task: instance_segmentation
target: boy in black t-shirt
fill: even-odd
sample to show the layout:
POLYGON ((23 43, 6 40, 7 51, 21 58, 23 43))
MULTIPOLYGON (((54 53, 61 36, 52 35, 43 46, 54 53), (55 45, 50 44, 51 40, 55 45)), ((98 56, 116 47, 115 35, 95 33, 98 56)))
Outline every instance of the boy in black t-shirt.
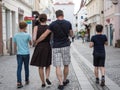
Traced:
POLYGON ((106 35, 104 35, 102 34, 103 28, 103 26, 101 25, 96 25, 96 30, 97 34, 93 36, 92 36, 90 44, 90 48, 94 47, 92 48, 94 48, 93 55, 93 64, 95 68, 94 71, 96 78, 96 83, 99 84, 99 69, 100 69, 102 77, 101 78, 101 86, 105 86, 105 49, 104 45, 107 45, 107 39, 106 35))

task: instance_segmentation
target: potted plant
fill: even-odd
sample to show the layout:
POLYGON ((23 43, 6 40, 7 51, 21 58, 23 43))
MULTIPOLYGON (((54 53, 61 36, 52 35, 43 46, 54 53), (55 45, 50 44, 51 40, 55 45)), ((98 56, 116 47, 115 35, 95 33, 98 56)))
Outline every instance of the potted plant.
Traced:
POLYGON ((117 47, 120 48, 120 39, 118 39, 117 42, 117 47))

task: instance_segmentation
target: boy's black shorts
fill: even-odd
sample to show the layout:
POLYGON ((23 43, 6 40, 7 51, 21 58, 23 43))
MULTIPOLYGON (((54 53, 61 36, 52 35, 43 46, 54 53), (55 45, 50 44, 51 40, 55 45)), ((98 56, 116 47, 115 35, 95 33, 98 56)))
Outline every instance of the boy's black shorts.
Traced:
POLYGON ((105 53, 94 53, 93 56, 93 65, 99 67, 104 67, 105 65, 105 53))

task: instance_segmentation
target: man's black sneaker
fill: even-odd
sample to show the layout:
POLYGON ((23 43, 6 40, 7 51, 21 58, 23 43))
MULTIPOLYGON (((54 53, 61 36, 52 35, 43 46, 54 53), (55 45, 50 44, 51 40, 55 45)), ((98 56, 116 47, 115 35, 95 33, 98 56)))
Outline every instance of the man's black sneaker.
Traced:
POLYGON ((43 88, 47 86, 44 84, 41 85, 42 89, 43 88))
POLYGON ((59 90, 63 90, 64 88, 64 86, 63 85, 59 85, 58 88, 59 90))
POLYGON ((105 86, 105 79, 102 79, 101 82, 100 86, 101 84, 101 86, 105 86))
POLYGON ((22 83, 17 83, 17 88, 22 88, 23 87, 22 83))
POLYGON ((96 84, 99 84, 99 78, 96 78, 96 84))
POLYGON ((66 86, 69 82, 69 80, 67 78, 66 81, 63 82, 63 85, 66 86))
POLYGON ((46 79, 46 83, 49 85, 51 85, 51 83, 49 79, 46 79))

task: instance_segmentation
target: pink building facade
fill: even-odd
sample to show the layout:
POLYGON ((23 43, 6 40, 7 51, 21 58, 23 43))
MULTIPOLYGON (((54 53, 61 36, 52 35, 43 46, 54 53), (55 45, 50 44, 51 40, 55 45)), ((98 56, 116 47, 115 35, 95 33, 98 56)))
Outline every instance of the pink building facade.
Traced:
POLYGON ((116 46, 117 42, 117 40, 120 40, 120 1, 118 0, 118 3, 114 5, 112 2, 112 0, 104 0, 104 23, 105 29, 104 27, 104 32, 107 36, 108 40, 108 44, 111 46, 116 46))

